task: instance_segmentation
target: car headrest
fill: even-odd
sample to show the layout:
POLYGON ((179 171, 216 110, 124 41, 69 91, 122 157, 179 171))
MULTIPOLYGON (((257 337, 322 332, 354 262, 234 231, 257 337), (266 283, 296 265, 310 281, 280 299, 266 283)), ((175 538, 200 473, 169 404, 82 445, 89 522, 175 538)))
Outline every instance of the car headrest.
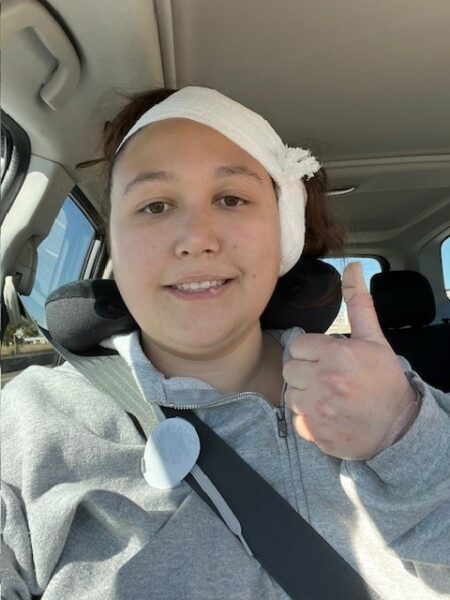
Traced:
POLYGON ((340 275, 334 267, 320 260, 315 259, 301 258, 291 270, 278 280, 275 290, 261 318, 262 329, 285 329, 296 326, 300 326, 308 333, 324 333, 334 321, 340 309, 342 298, 340 275))
POLYGON ((401 271, 390 271, 376 274, 371 278, 370 289, 380 324, 382 329, 397 328, 408 326, 416 327, 430 324, 434 320, 436 313, 435 303, 432 289, 427 279, 420 273, 408 270, 401 271))
POLYGON ((47 327, 52 337, 62 346, 74 353, 92 350, 100 341, 116 334, 129 332, 137 327, 120 294, 115 281, 110 279, 96 279, 92 280, 82 280, 66 284, 51 292, 47 298, 45 304, 47 327))
MULTIPOLYGON (((68 350, 75 353, 91 351, 104 339, 118 333, 126 333, 137 328, 137 324, 129 312, 113 279, 96 279, 94 280, 83 280, 67 284, 53 291, 45 302, 47 326, 53 339, 68 350)), ((301 326, 308 332, 325 332, 334 320, 340 308, 341 296, 340 277, 334 267, 316 259, 300 259, 293 269, 278 281, 273 295, 261 319, 263 329, 283 329, 295 326, 301 326)))

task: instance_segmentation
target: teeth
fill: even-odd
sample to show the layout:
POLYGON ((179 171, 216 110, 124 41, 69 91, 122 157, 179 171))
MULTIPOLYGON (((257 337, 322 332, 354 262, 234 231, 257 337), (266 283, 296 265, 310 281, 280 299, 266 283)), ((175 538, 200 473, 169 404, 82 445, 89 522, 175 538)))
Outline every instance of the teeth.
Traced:
POLYGON ((177 289, 183 291, 187 291, 191 292, 207 290, 213 287, 218 287, 224 284, 226 280, 215 280, 211 281, 195 282, 188 283, 184 283, 174 286, 177 289))

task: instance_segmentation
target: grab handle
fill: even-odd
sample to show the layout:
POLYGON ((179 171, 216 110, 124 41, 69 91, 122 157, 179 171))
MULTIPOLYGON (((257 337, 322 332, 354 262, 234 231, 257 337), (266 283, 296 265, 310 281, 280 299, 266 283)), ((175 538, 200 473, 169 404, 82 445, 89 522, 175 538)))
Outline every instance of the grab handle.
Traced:
POLYGON ((40 4, 34 0, 2 0, 2 43, 4 47, 11 38, 27 28, 32 28, 49 53, 56 59, 57 66, 48 81, 44 83, 40 91, 40 97, 49 107, 56 111, 62 108, 72 96, 77 88, 80 80, 81 70, 80 60, 74 47, 64 30, 55 18, 40 4))

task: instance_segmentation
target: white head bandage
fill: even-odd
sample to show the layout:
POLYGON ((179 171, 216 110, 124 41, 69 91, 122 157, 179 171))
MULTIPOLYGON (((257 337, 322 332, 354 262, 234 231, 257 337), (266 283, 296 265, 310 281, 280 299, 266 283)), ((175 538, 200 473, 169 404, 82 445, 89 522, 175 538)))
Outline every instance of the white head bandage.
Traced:
POLYGON ((304 247, 306 190, 301 178, 305 176, 309 179, 320 169, 320 165, 307 149, 287 147, 271 126, 263 117, 233 100, 214 90, 200 87, 186 87, 175 93, 143 114, 124 137, 117 149, 116 154, 129 138, 145 126, 154 122, 172 118, 184 118, 196 121, 218 131, 239 146, 258 161, 267 171, 278 186, 277 194, 281 232, 281 255, 280 276, 290 270, 299 259, 304 247))

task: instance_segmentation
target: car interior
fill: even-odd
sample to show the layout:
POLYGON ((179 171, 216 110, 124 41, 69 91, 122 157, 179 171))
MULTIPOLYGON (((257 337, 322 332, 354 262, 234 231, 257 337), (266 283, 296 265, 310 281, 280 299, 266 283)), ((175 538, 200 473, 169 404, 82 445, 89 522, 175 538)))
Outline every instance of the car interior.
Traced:
MULTIPOLYGON (((45 301, 56 289, 79 280, 114 280, 106 243, 101 163, 80 169, 79 164, 101 158, 101 136, 105 126, 130 95, 144 90, 199 85, 215 88, 264 115, 288 145, 309 148, 327 171, 329 207, 349 230, 345 255, 300 262, 287 278, 299 288, 296 298, 284 296, 287 280, 283 277, 262 319, 266 328, 302 325, 306 331, 349 335, 348 322, 341 300, 338 276, 347 262, 360 259, 384 333, 396 352, 407 358, 426 382, 445 391, 450 391, 450 41, 450 5, 447 0, 416 1, 388 0, 363 4, 348 0, 336 3, 319 0, 134 0, 130 2, 43 0, 3 0, 1 20, 2 58, 1 114, 2 118, 1 181, 2 385, 30 364, 57 365, 60 361, 38 328, 47 329, 45 301), (322 284, 334 289, 326 306, 314 306, 314 293, 301 287, 302 276, 314 271, 319 289, 322 284)), ((74 329, 69 335, 81 339, 84 334, 74 329)))

